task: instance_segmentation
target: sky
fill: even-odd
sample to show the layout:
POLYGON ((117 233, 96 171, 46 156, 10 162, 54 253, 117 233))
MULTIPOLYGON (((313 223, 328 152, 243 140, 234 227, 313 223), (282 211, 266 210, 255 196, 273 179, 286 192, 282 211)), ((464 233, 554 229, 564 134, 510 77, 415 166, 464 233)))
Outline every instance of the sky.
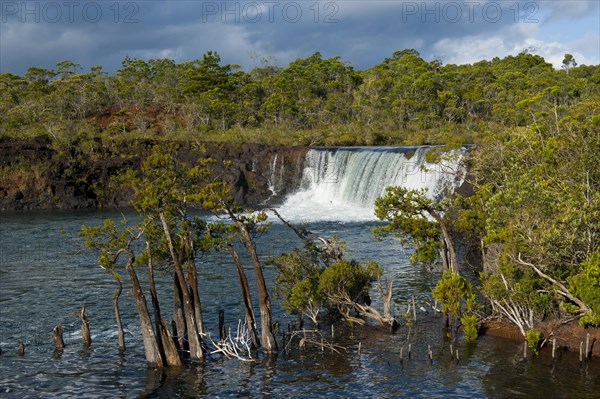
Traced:
POLYGON ((0 73, 8 72, 22 74, 31 66, 53 69, 59 61, 68 60, 81 65, 84 72, 94 65, 102 65, 109 74, 117 70, 125 56, 147 60, 153 58, 169 58, 179 62, 201 59, 206 50, 218 51, 223 63, 239 64, 245 71, 264 64, 285 66, 292 60, 319 52, 326 58, 338 56, 358 69, 365 69, 377 64, 397 50, 414 48, 427 60, 439 59, 445 64, 463 64, 516 54, 525 50, 540 55, 559 69, 566 53, 572 54, 578 64, 600 64, 600 0, 546 0, 542 1, 502 0, 425 0, 415 1, 393 0, 307 0, 171 1, 141 0, 133 1, 101 0, 14 1, 0 0, 0 73))

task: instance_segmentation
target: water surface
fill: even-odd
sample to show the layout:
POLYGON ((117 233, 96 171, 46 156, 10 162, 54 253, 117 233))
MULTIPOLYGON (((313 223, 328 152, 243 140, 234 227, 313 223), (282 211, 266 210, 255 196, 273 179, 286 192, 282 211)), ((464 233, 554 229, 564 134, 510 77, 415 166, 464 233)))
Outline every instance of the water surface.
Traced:
MULTIPOLYGON (((113 280, 96 265, 94 255, 81 249, 76 235, 82 224, 96 225, 106 217, 120 217, 120 213, 95 211, 67 212, 0 213, 0 347, 4 353, 0 358, 0 397, 9 398, 202 397, 233 397, 446 398, 450 397, 531 398, 597 398, 600 391, 600 365, 595 359, 582 365, 574 354, 559 351, 559 359, 552 360, 545 351, 539 357, 523 359, 521 343, 482 336, 475 345, 466 345, 459 339, 453 342, 443 335, 438 316, 420 313, 415 327, 404 326, 394 335, 370 328, 350 329, 341 325, 335 326, 333 339, 348 350, 338 354, 309 347, 303 351, 295 348, 274 358, 260 358, 256 365, 212 356, 203 365, 183 370, 159 370, 146 367, 133 298, 125 290, 121 304, 126 333, 127 351, 121 355, 117 349, 112 304, 113 280), (72 313, 78 311, 84 302, 90 320, 93 344, 89 349, 82 349, 78 320, 72 313), (53 352, 52 329, 59 321, 64 325, 66 348, 60 357, 53 352), (26 355, 18 358, 15 348, 20 340, 26 344, 26 355), (450 354, 450 342, 459 350, 459 362, 450 354), (428 345, 433 351, 433 363, 426 356, 428 345), (407 358, 408 342, 413 347, 412 359, 407 358), (404 347, 404 361, 400 362, 400 347, 404 347)), ((408 262, 409 250, 392 241, 375 244, 368 233, 374 222, 343 223, 335 222, 309 222, 308 228, 323 234, 333 233, 346 240, 352 256, 361 259, 376 259, 386 269, 387 277, 394 279, 395 312, 400 318, 411 295, 416 295, 418 307, 427 307, 435 273, 426 269, 411 267, 408 262)), ((226 255, 217 254, 200 261, 200 285, 207 329, 216 335, 218 309, 225 309, 227 324, 233 328, 243 315, 236 272, 226 255)), ((299 245, 297 238, 279 223, 275 223, 271 232, 260 240, 257 247, 261 256, 267 257, 299 245)), ((159 276, 159 291, 165 294, 163 316, 170 317, 168 278, 159 276)), ((295 320, 282 312, 275 300, 273 317, 284 327, 295 320)), ((273 269, 267 265, 265 272, 268 285, 273 286, 273 269)), ((331 339, 330 326, 322 326, 325 339, 331 339)), ((251 267, 247 271, 253 285, 251 267)))

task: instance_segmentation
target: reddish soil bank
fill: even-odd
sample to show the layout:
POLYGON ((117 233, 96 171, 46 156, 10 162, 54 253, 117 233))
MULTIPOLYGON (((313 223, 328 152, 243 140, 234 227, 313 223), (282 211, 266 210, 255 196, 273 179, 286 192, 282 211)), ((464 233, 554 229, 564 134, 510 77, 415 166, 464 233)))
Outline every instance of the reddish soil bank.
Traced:
MULTIPOLYGON (((551 350, 552 344, 552 339, 556 338, 557 348, 565 348, 570 351, 579 352, 582 341, 584 352, 588 333, 590 334, 589 343, 591 356, 596 357, 600 357, 600 328, 585 328, 579 325, 577 321, 572 321, 566 324, 562 324, 558 321, 554 320, 550 320, 542 323, 538 328, 540 331, 542 340, 548 339, 542 350, 551 350)), ((524 339, 519 330, 516 326, 500 322, 489 322, 483 325, 482 330, 484 334, 508 339, 524 341, 524 339)))

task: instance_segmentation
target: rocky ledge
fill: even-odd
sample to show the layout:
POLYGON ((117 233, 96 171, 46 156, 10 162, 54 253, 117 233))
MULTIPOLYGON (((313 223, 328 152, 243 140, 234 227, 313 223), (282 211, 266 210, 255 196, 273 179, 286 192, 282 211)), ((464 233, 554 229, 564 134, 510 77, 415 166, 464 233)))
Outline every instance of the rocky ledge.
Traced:
MULTIPOLYGON (((29 139, 18 139, 0 136, 0 210, 106 208, 127 206, 132 194, 124 190, 109 189, 109 179, 124 170, 138 168, 157 142, 150 140, 134 140, 117 143, 104 143, 99 139, 58 148, 47 135, 29 139)), ((199 151, 196 143, 181 142, 179 153, 182 158, 192 162, 202 157, 212 157, 218 161, 229 160, 234 164, 227 168, 220 166, 218 172, 225 176, 238 204, 250 207, 256 207, 281 201, 283 196, 298 189, 302 175, 307 147, 289 147, 231 143, 204 143, 205 152, 199 151)))

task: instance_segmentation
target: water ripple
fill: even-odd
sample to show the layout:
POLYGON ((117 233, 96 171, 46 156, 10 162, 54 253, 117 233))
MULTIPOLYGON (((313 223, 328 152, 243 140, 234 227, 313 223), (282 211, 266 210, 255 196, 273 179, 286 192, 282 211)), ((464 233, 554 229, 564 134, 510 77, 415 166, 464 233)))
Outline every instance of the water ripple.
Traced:
MULTIPOLYGON (((107 216, 120 217, 119 213, 93 212, 33 212, 29 213, 3 213, 0 226, 0 347, 4 353, 0 357, 0 398, 68 398, 145 397, 149 398, 194 397, 229 398, 245 397, 326 398, 387 398, 558 397, 595 398, 600 390, 600 364, 590 363, 580 369, 576 356, 565 355, 560 363, 523 362, 519 344, 484 338, 472 346, 456 342, 462 357, 458 365, 448 354, 448 342, 440 327, 441 318, 434 318, 432 314, 419 314, 418 328, 403 327, 393 336, 374 329, 357 329, 352 333, 341 325, 336 330, 337 343, 348 348, 348 353, 334 354, 312 348, 252 364, 210 357, 205 365, 183 370, 159 370, 148 368, 145 363, 134 302, 127 283, 120 302, 128 350, 119 354, 112 304, 113 280, 96 266, 93 254, 82 251, 75 236, 82 224, 94 225, 107 216), (73 314, 85 303, 91 328, 92 348, 84 349, 81 344, 80 321, 73 314), (54 353, 51 330, 59 322, 63 324, 66 347, 62 353, 54 353), (414 351, 413 359, 399 363, 399 349, 409 337, 414 351), (16 352, 17 342, 26 343, 26 355, 20 358, 16 352), (424 354, 428 345, 432 347, 435 361, 431 365, 424 354), (363 348, 357 354, 359 341, 363 348)), ((375 244, 368 233, 377 222, 359 223, 318 222, 307 227, 320 234, 336 234, 346 241, 351 255, 362 260, 374 258, 386 269, 386 277, 394 280, 396 314, 402 314, 413 294, 419 306, 427 307, 435 272, 409 265, 410 247, 403 248, 394 240, 375 244)), ((219 309, 224 309, 227 325, 234 327, 243 314, 236 271, 226 256, 219 254, 200 261, 200 288, 207 330, 216 335, 219 309)), ((258 253, 264 258, 299 245, 297 238, 279 223, 275 223, 270 234, 257 242, 258 253)), ((158 276, 157 281, 165 314, 171 309, 172 285, 166 276, 158 276)), ((275 300, 273 317, 285 326, 294 319, 281 311, 275 300)), ((267 265, 264 274, 269 284, 273 283, 274 269, 267 265)), ((248 276, 253 276, 251 262, 243 257, 248 276)), ((255 293, 254 279, 250 278, 251 288, 255 293)), ((380 302, 373 296, 375 306, 380 302)), ((146 274, 140 271, 143 282, 146 274)))

